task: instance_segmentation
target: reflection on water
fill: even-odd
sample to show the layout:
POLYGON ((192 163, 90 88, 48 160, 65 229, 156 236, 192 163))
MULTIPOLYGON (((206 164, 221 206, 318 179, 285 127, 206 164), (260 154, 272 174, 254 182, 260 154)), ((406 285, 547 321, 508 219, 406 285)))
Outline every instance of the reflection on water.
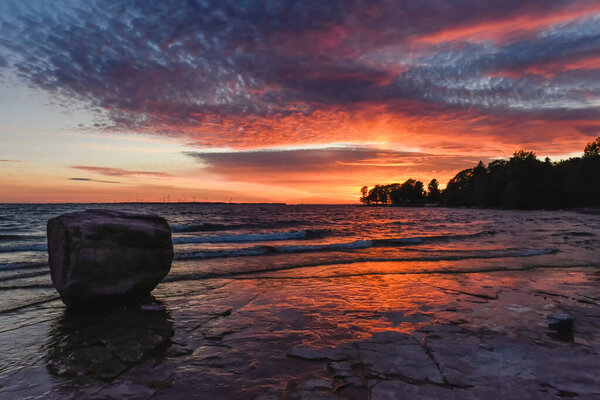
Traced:
POLYGON ((347 206, 302 206, 211 204, 178 204, 98 205, 73 204, 69 205, 0 205, 0 288, 15 290, 34 287, 45 288, 51 284, 46 263, 45 225, 48 218, 67 212, 96 207, 129 211, 153 212, 165 217, 173 229, 176 257, 170 279, 192 280, 201 278, 321 265, 392 262, 411 265, 418 271, 421 262, 453 261, 447 268, 464 270, 470 268, 471 260, 513 266, 534 266, 538 265, 573 266, 597 264, 600 254, 596 245, 600 232, 600 215, 570 211, 523 211, 434 208, 402 208, 347 206))
MULTIPOLYGON (((598 362, 589 349, 600 344, 596 268, 541 269, 477 273, 372 275, 368 264, 355 264, 353 274, 322 278, 328 267, 316 268, 316 276, 290 280, 299 270, 276 271, 260 276, 167 282, 159 285, 153 293, 165 302, 169 311, 144 312, 133 308, 114 308, 110 313, 86 314, 67 312, 59 302, 24 309, 28 316, 48 315, 48 307, 62 311, 51 318, 48 331, 44 322, 20 328, 18 338, 42 332, 47 339, 39 365, 33 353, 27 366, 14 366, 25 356, 15 354, 7 372, 0 371, 0 398, 31 398, 58 399, 101 398, 206 398, 210 399, 267 398, 369 398, 372 378, 404 382, 409 379, 395 373, 396 364, 409 376, 420 377, 424 367, 410 369, 404 359, 430 362, 429 351, 450 367, 441 373, 464 386, 463 375, 472 381, 482 378, 518 386, 518 390, 537 390, 537 382, 520 381, 521 377, 545 371, 546 360, 571 363, 559 371, 586 371, 586 390, 597 390, 598 362), (546 315, 564 311, 576 319, 574 343, 566 344, 547 335, 546 315), (493 355, 519 377, 485 375, 488 357, 493 355), (452 352, 456 343, 459 356, 455 357, 452 352), (431 350, 420 344, 431 343, 431 350)), ((548 379, 571 393, 580 379, 562 375, 548 379)), ((17 344, 22 353, 39 351, 41 346, 17 344)), ((453 398, 450 392, 432 398, 453 398)), ((10 339, 7 332, 1 337, 5 343, 10 339)), ((420 381, 418 387, 430 385, 420 381)))
MULTIPOLYGON (((362 366, 367 361, 372 374, 387 370, 377 360, 389 360, 388 349, 393 346, 402 365, 407 350, 423 360, 447 356, 448 380, 486 371, 488 355, 504 355, 516 377, 502 378, 498 385, 515 385, 532 371, 543 371, 547 360, 568 361, 570 366, 560 371, 588 371, 588 381, 597 385, 598 365, 595 354, 580 355, 600 346, 598 282, 600 215, 563 211, 517 212, 504 210, 368 208, 348 206, 136 205, 134 211, 151 211, 165 216, 173 228, 177 258, 168 277, 152 293, 166 304, 169 311, 143 311, 133 308, 116 308, 107 313, 82 314, 66 311, 53 290, 45 260, 43 229, 48 217, 91 205, 0 206, 0 355, 0 398, 48 398, 52 399, 103 398, 253 398, 267 394, 269 398, 313 398, 334 393, 342 398, 366 398, 385 381, 373 387, 362 366), (565 343, 552 335, 545 318, 551 313, 567 313, 575 318, 573 342, 565 343), (368 352, 325 362, 322 350, 341 346, 368 352), (510 357, 523 353, 539 364, 516 362, 510 357), (457 357, 446 352, 454 349, 457 338, 472 340, 457 348, 457 357), (405 338, 403 348, 381 338, 405 338), (461 351, 476 352, 466 361, 461 351), (420 347, 429 340, 432 349, 420 347)), ((547 379, 570 394, 581 390, 579 378, 547 379)), ((405 385, 409 378, 391 374, 383 377, 395 385, 405 385)), ((456 387, 437 394, 431 398, 451 398, 456 387)), ((532 382, 529 398, 540 398, 532 382)), ((592 383, 585 389, 600 392, 592 383)), ((134 206, 102 206, 123 209, 134 206)), ((453 384, 465 385, 459 378, 453 384)), ((497 377, 482 375, 492 381, 497 377)))
POLYGON ((148 359, 160 359, 165 355, 170 345, 170 340, 174 332, 172 320, 169 313, 163 309, 155 311, 144 311, 138 306, 131 306, 102 311, 78 311, 65 309, 64 313, 56 320, 50 331, 47 348, 47 369, 51 374, 68 378, 76 378, 109 380, 119 375, 133 366, 148 359))

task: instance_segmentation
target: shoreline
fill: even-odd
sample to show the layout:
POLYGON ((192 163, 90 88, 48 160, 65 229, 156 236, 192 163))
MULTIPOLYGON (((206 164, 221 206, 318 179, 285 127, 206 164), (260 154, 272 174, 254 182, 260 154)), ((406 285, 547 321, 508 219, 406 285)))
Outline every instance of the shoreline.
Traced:
MULTIPOLYGON (((560 398, 565 395, 585 399, 600 395, 600 366, 597 362, 600 334, 599 266, 564 268, 494 271, 451 274, 356 276, 287 280, 285 270, 249 279, 216 278, 207 280, 161 283, 153 294, 165 307, 165 313, 152 318, 152 330, 158 325, 172 331, 170 339, 136 361, 125 365, 107 361, 103 373, 119 370, 113 378, 89 378, 99 371, 87 371, 88 379, 59 374, 63 371, 76 371, 86 365, 73 360, 71 346, 73 322, 59 301, 29 307, 14 316, 23 321, 12 330, 1 332, 3 347, 19 338, 7 353, 1 369, 0 392, 20 397, 37 393, 45 398, 153 396, 152 398, 186 397, 233 398, 391 398, 400 391, 408 398, 506 398, 560 398), (573 343, 557 339, 546 325, 546 315, 564 311, 575 318, 573 343), (5 363, 25 351, 24 364, 16 368, 5 363), (30 348, 21 342, 46 343, 30 348)), ((144 332, 151 327, 129 326, 131 319, 110 326, 124 339, 131 330, 144 332)), ((102 349, 106 361, 119 352, 109 347, 102 349)), ((147 318, 148 313, 134 311, 133 318, 147 318)), ((106 335, 105 327, 89 334, 106 335)), ((96 316, 95 323, 102 327, 102 319, 96 316)))

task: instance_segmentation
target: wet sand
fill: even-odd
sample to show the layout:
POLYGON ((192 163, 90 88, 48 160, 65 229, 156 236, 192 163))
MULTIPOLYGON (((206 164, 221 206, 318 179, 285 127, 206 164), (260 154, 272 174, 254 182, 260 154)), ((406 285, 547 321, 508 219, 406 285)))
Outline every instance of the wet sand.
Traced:
POLYGON ((600 398, 600 268, 555 268, 469 273, 411 274, 361 274, 361 265, 354 265, 352 276, 325 277, 330 269, 325 266, 302 278, 298 271, 282 271, 231 278, 162 283, 153 293, 164 309, 155 306, 122 308, 100 314, 67 312, 61 301, 53 300, 0 315, 1 332, 0 391, 1 398, 48 398, 52 399, 115 398, 293 399, 302 398, 392 399, 396 398, 505 399, 600 398), (575 319, 572 342, 547 327, 546 315, 559 312, 567 313, 575 319))

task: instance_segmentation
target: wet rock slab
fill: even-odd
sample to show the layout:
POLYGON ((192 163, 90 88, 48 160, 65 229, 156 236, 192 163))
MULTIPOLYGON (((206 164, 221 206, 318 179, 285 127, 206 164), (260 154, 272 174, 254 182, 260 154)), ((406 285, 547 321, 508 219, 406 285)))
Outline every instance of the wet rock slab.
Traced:
POLYGON ((377 333, 367 340, 351 343, 343 344, 335 348, 318 350, 306 348, 296 348, 289 352, 288 356, 312 360, 325 360, 330 361, 329 366, 336 376, 351 384, 362 383, 365 379, 382 378, 398 378, 414 382, 424 382, 443 383, 443 379, 436 365, 418 341, 413 336, 400 332, 389 331, 377 333), (360 371, 359 375, 355 371, 360 371))
POLYGON ((435 360, 447 384, 458 387, 483 387, 488 386, 510 388, 521 390, 525 393, 543 393, 549 388, 555 389, 556 393, 567 394, 600 394, 600 367, 598 350, 594 348, 575 345, 555 345, 541 344, 526 340, 518 339, 487 331, 477 332, 453 326, 433 326, 424 330, 426 334, 424 344, 435 360))
MULTIPOLYGON (((215 280, 163 283, 156 291, 165 304, 153 303, 138 308, 118 307, 117 313, 94 316, 65 313, 53 318, 48 341, 44 346, 43 372, 53 374, 51 388, 38 392, 51 399, 107 398, 316 399, 599 399, 600 310, 597 300, 598 275, 594 269, 559 271, 506 272, 493 274, 423 277, 390 277, 357 283, 354 279, 325 281, 215 280), (545 318, 552 314, 568 314, 573 320, 573 341, 567 342, 553 336, 545 318), (469 289, 458 290, 459 284, 469 289)), ((27 397, 33 390, 25 386, 34 372, 25 368, 0 382, 0 396, 27 397)))
POLYGON ((145 360, 154 357, 163 357, 171 344, 171 338, 174 333, 172 321, 169 314, 156 303, 153 311, 144 310, 140 305, 116 307, 106 311, 85 312, 74 310, 65 310, 64 314, 53 327, 48 345, 47 369, 53 375, 85 381, 111 380, 145 360))
POLYGON ((342 388, 348 385, 370 389, 373 398, 390 399, 403 398, 457 398, 461 399, 504 398, 519 394, 519 398, 528 399, 558 398, 562 396, 600 396, 600 364, 597 349, 577 345, 565 346, 549 346, 511 338, 488 331, 476 332, 453 325, 433 325, 421 330, 425 338, 421 344, 411 335, 393 331, 375 333, 371 339, 318 350, 300 347, 289 352, 288 356, 315 361, 326 361, 335 378, 341 381, 337 387, 342 388))

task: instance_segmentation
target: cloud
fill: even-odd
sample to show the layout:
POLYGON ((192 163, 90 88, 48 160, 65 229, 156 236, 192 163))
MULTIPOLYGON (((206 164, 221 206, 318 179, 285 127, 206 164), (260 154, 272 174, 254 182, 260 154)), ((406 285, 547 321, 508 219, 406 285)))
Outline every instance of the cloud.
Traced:
POLYGON ((19 163, 24 161, 21 160, 16 160, 4 159, 0 159, 0 162, 15 163, 19 163))
MULTIPOLYGON (((414 175, 422 179, 440 178, 440 174, 445 178, 451 177, 459 170, 477 163, 480 158, 449 154, 433 154, 354 146, 356 147, 329 147, 325 148, 284 150, 270 149, 247 151, 219 152, 187 152, 186 154, 201 163, 205 169, 234 181, 259 182, 288 186, 317 185, 335 187, 341 185, 361 185, 369 182, 375 174, 385 180, 404 180, 414 175)), ((491 160, 483 158, 484 163, 491 160)))
MULTIPOLYGON (((266 144, 327 143, 345 134, 368 141, 381 121, 396 121, 390 134, 402 138, 402 127, 406 120, 437 119, 440 130, 448 130, 457 120, 465 134, 481 134, 483 121, 514 121, 522 118, 539 121, 598 121, 600 113, 600 65, 590 64, 584 69, 568 69, 600 52, 599 1, 526 0, 486 1, 458 0, 387 1, 249 2, 226 1, 212 2, 104 2, 91 0, 86 2, 67 1, 60 3, 5 1, 0 10, 0 70, 9 71, 31 85, 61 97, 83 101, 100 119, 91 129, 130 131, 177 136, 204 146, 259 147, 266 144), (487 26, 495 33, 482 40, 487 26), (459 120, 468 113, 470 121, 459 120), (369 115, 361 110, 378 110, 369 115), (367 128, 360 135, 352 131, 367 128)), ((496 125, 487 124, 484 130, 493 131, 496 125)))
POLYGON ((437 52, 432 56, 419 59, 417 65, 398 77, 389 96, 403 96, 426 102, 434 102, 459 107, 473 107, 500 115, 510 113, 527 113, 531 116, 554 119, 558 110, 565 117, 586 117, 597 119, 600 108, 600 68, 583 71, 579 70, 566 70, 551 76, 531 72, 533 67, 539 68, 547 63, 566 62, 597 55, 600 51, 600 17, 590 17, 571 23, 553 27, 526 39, 500 46, 494 43, 470 43, 457 48, 451 47, 437 52), (504 71, 526 71, 520 76, 501 76, 504 71))
POLYGON ((173 177, 174 175, 165 172, 151 171, 141 171, 122 169, 120 168, 108 167, 88 166, 78 165, 70 165, 69 168, 90 172, 96 173, 101 175, 110 176, 133 177, 137 177, 141 176, 144 177, 167 178, 173 177))
POLYGON ((447 159, 457 157, 453 155, 440 155, 416 152, 399 151, 369 147, 356 147, 331 147, 312 149, 304 149, 284 150, 270 149, 247 151, 225 152, 186 152, 185 154, 207 164, 211 168, 222 170, 231 168, 265 170, 273 170, 289 172, 298 172, 314 170, 320 171, 324 168, 344 167, 350 165, 356 165, 367 168, 372 167, 393 167, 399 164, 406 165, 410 164, 432 166, 439 160, 444 160, 444 165, 447 165, 447 159))
POLYGON ((590 136, 595 136, 593 135, 600 137, 600 124, 595 124, 591 125, 585 125, 578 127, 578 130, 584 134, 590 136))
POLYGON ((120 182, 115 181, 111 181, 99 180, 88 178, 68 178, 68 180, 75 181, 82 181, 91 182, 106 183, 119 184, 120 182))

